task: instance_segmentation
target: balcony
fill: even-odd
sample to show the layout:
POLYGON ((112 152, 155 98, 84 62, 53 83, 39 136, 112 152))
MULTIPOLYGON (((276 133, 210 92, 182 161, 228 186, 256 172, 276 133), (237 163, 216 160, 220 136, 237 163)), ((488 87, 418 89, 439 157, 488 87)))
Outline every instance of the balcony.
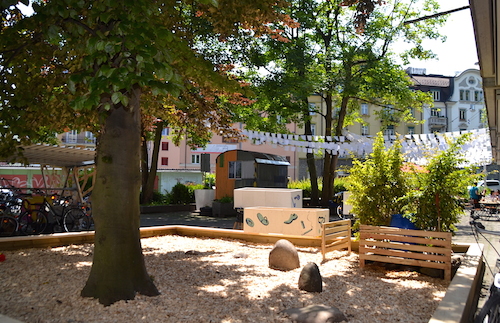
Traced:
POLYGON ((447 122, 447 117, 437 116, 431 116, 428 120, 429 127, 430 126, 446 126, 447 122))
POLYGON ((62 137, 61 140, 62 143, 68 145, 80 145, 95 146, 96 142, 96 139, 94 138, 72 138, 62 137))

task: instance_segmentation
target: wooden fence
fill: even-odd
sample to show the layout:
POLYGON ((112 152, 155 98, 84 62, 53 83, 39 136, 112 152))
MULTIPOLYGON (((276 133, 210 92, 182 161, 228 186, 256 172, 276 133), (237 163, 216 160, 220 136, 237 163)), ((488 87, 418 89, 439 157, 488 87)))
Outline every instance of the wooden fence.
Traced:
POLYGON ((321 247, 323 258, 323 262, 326 258, 326 253, 330 251, 336 250, 343 249, 347 248, 349 253, 351 252, 351 220, 343 220, 331 222, 323 223, 322 228, 322 238, 321 247))
POLYGON ((451 281, 452 234, 448 232, 438 232, 419 230, 411 230, 388 227, 361 225, 360 230, 359 251, 360 267, 363 268, 366 260, 407 265, 440 269, 444 270, 444 278, 451 281))

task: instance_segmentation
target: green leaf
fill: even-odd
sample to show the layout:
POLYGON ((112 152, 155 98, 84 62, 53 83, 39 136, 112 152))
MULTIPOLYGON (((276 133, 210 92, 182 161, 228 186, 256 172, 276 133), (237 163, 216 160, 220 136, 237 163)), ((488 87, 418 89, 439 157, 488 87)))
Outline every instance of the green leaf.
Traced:
POLYGON ((75 83, 70 79, 68 82, 68 88, 71 93, 74 94, 76 90, 75 85, 75 83))
POLYGON ((114 92, 111 97, 111 99, 114 104, 118 104, 121 100, 121 98, 123 95, 122 93, 118 92, 114 92))
POLYGON ((129 102, 129 98, 127 96, 123 95, 122 95, 120 99, 121 102, 123 106, 128 106, 129 102))

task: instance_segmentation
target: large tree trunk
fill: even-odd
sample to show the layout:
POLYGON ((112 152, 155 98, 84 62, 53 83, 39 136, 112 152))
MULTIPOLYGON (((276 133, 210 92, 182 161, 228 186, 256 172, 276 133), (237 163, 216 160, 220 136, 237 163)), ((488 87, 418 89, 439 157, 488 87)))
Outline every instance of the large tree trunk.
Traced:
MULTIPOLYGON (((141 204, 147 204, 151 202, 153 197, 154 185, 157 173, 159 153, 162 135, 162 131, 164 126, 164 122, 157 122, 154 137, 153 151, 152 154, 151 164, 150 169, 142 170, 147 172, 147 174, 143 174, 142 197, 141 204)), ((147 143, 143 143, 143 146, 146 147, 145 150, 143 147, 143 155, 145 152, 145 156, 142 158, 147 160, 148 156, 147 157, 147 147, 144 145, 147 143)))
MULTIPOLYGON (((307 152, 306 157, 307 164, 310 177, 311 189, 311 206, 319 206, 319 196, 318 179, 316 166, 315 161, 314 154, 307 152)), ((312 131, 310 119, 306 118, 304 129, 305 131, 305 135, 312 135, 312 131)), ((306 112, 309 114, 309 111, 306 112)))
MULTIPOLYGON (((334 193, 334 182, 337 165, 339 156, 325 153, 324 162, 323 182, 322 201, 322 206, 327 206, 329 200, 333 197, 334 193)), ((347 111, 349 96, 344 96, 346 97, 342 97, 337 123, 335 127, 334 136, 342 136, 343 125, 347 111)), ((331 96, 327 95, 326 105, 327 107, 327 116, 332 116, 331 111, 333 108, 329 111, 328 107, 330 106, 333 107, 332 104, 331 96)), ((328 120, 327 122, 327 131, 333 127, 333 121, 328 125, 328 120)), ((326 134, 326 136, 333 134, 326 134)))
MULTIPOLYGON (((331 173, 332 155, 325 151, 324 157, 323 172, 323 181, 321 199, 321 204, 324 208, 329 206, 329 201, 333 196, 333 178, 334 174, 331 173)), ((332 135, 333 115, 333 99, 331 94, 326 94, 325 98, 325 104, 326 108, 325 115, 325 137, 332 135)))
POLYGON ((97 165, 96 181, 92 196, 93 212, 96 230, 95 235, 93 262, 90 275, 82 292, 81 296, 98 298, 100 303, 108 305, 120 300, 134 299, 136 293, 152 296, 160 294, 146 271, 140 238, 140 210, 139 206, 140 176, 140 109, 139 105, 140 89, 136 86, 130 98, 130 103, 128 107, 118 105, 111 109, 106 119, 97 149, 97 165))

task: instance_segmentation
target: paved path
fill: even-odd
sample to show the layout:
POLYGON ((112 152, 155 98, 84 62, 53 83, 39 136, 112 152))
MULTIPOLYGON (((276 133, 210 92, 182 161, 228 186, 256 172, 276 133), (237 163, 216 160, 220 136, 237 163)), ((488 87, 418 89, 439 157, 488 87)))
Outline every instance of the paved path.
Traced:
MULTIPOLYGON (((490 234, 486 234, 476 237, 470 224, 470 213, 467 209, 457 225, 458 230, 453 238, 453 242, 472 243, 480 243, 484 245, 483 256, 486 266, 483 281, 483 286, 480 292, 480 296, 478 304, 478 310, 483 306, 489 295, 489 288, 493 281, 493 278, 496 271, 495 267, 499 258, 498 250, 500 250, 500 236, 490 234)), ((477 220, 483 224, 487 230, 500 232, 500 216, 495 215, 490 217, 482 217, 477 220)))
POLYGON ((150 226, 173 225, 185 225, 205 227, 232 229, 236 218, 234 217, 229 217, 225 218, 200 215, 199 213, 186 211, 180 211, 182 212, 160 213, 141 214, 141 220, 140 218, 141 227, 150 226))

